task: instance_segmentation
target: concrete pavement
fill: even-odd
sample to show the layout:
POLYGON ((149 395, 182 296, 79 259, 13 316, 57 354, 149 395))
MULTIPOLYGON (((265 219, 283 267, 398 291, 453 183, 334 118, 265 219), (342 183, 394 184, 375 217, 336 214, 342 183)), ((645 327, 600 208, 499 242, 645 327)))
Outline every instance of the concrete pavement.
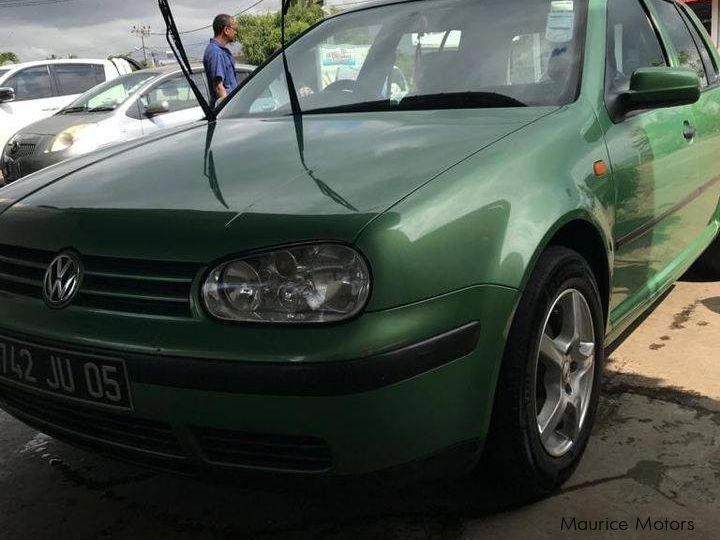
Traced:
POLYGON ((0 413, 0 539, 79 538, 155 539, 258 538, 397 538, 428 539, 597 537, 602 538, 719 538, 720 524, 720 282, 707 282, 693 276, 682 282, 610 358, 605 381, 605 394, 593 439, 579 470, 556 496, 520 509, 506 509, 493 486, 478 486, 460 482, 393 490, 391 485, 373 489, 335 489, 331 491, 266 491, 240 486, 214 485, 122 464, 61 444, 0 413), (584 532, 593 528, 602 532, 584 532))

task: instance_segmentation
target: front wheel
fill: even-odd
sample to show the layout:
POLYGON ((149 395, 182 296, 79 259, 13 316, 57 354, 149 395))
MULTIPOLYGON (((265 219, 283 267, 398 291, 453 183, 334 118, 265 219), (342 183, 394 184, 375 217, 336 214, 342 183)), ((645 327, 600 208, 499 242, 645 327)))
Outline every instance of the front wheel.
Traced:
POLYGON ((587 445, 597 408, 604 357, 604 318, 596 280, 586 261, 574 251, 560 247, 550 247, 541 257, 522 297, 511 327, 498 383, 484 462, 520 500, 532 500, 548 494, 565 482, 576 468, 587 445))

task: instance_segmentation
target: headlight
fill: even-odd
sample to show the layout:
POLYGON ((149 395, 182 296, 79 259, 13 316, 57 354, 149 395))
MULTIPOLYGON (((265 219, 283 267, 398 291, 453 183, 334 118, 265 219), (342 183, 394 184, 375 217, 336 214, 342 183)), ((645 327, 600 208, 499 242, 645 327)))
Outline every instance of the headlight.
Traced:
POLYGON ((341 321, 355 316, 364 308, 370 293, 370 277, 368 268, 362 256, 352 248, 334 244, 319 244, 272 251, 224 263, 212 270, 202 287, 203 301, 209 313, 216 318, 229 321, 276 323, 324 323, 341 321))
POLYGON ((84 153, 93 149, 97 146, 97 141, 94 141, 92 136, 97 124, 81 124, 67 128, 56 136, 50 147, 49 152, 56 152, 65 150, 72 147, 80 153, 84 153))

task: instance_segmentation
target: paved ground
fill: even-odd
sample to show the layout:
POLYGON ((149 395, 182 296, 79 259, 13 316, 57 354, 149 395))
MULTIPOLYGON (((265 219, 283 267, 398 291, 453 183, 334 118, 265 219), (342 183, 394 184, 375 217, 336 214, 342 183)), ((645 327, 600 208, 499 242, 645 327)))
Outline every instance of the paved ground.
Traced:
POLYGON ((479 488, 461 484, 424 486, 402 491, 383 488, 282 493, 208 484, 112 462, 57 442, 26 427, 0 412, 0 539, 80 538, 155 539, 258 538, 411 538, 548 538, 584 536, 588 533, 561 531, 562 519, 579 530, 588 526, 616 527, 625 519, 627 532, 591 534, 599 538, 717 538, 720 534, 720 289, 720 282, 708 283, 692 277, 679 285, 622 347, 613 353, 607 369, 605 395, 596 432, 580 469, 559 494, 539 503, 519 509, 503 509, 491 486, 479 488))

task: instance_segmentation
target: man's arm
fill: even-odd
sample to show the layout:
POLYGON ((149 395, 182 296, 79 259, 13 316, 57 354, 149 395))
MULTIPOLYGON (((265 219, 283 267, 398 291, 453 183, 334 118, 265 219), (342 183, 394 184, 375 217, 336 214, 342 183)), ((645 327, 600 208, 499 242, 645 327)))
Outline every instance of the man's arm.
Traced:
POLYGON ((216 96, 218 100, 227 96, 227 92, 224 85, 223 81, 221 78, 220 80, 216 79, 214 90, 216 96))

